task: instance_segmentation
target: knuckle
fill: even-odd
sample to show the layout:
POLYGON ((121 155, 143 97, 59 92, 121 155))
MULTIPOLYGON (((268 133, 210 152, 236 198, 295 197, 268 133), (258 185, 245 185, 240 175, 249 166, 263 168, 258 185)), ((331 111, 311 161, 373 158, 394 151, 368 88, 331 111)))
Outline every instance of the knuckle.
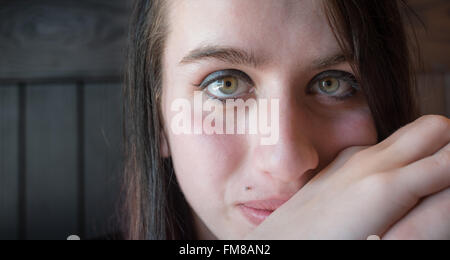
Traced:
POLYGON ((350 154, 355 154, 366 148, 365 146, 351 146, 349 147, 344 149, 341 153, 350 154))
POLYGON ((413 223, 407 221, 403 221, 400 225, 393 227, 396 229, 387 236, 389 237, 383 237, 390 240, 405 240, 416 239, 420 239, 421 235, 424 232, 420 232, 420 227, 419 227, 413 223))
POLYGON ((447 150, 443 150, 437 153, 433 156, 434 158, 434 162, 437 166, 441 166, 446 167, 444 166, 450 167, 450 151, 446 149, 447 150))
POLYGON ((371 146, 352 146, 345 149, 340 152, 340 155, 348 157, 350 157, 354 160, 358 160, 358 161, 362 159, 366 156, 367 151, 366 150, 371 146))
POLYGON ((376 194, 382 194, 386 195, 389 190, 392 190, 389 188, 392 184, 392 179, 388 173, 376 173, 378 174, 373 174, 365 178, 362 183, 362 188, 368 191, 376 192, 376 194))
POLYGON ((450 131, 450 121, 447 117, 439 115, 425 115, 420 118, 421 122, 431 129, 438 132, 449 133, 450 131))

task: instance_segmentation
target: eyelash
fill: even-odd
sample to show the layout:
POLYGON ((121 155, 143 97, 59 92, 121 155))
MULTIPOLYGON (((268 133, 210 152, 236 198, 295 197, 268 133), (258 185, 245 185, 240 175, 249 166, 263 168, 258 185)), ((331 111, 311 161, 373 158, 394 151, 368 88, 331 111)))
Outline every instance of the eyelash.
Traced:
MULTIPOLYGON (((343 81, 350 85, 350 90, 342 95, 332 95, 322 94, 338 101, 342 101, 351 97, 355 95, 359 91, 361 90, 360 86, 354 75, 348 72, 337 70, 328 70, 330 71, 325 71, 317 75, 309 82, 312 82, 308 84, 307 93, 313 93, 312 89, 315 85, 319 83, 319 81, 330 77, 338 79, 343 81)), ((321 92, 319 89, 317 92, 321 92)))
MULTIPOLYGON (((334 95, 320 94, 338 101, 342 101, 351 97, 361 90, 359 84, 356 79, 354 75, 348 72, 337 70, 329 70, 320 73, 313 78, 308 84, 307 91, 308 94, 314 93, 313 88, 321 80, 326 78, 331 77, 342 80, 350 85, 351 90, 343 95, 334 95)), ((248 75, 241 71, 233 69, 228 69, 226 70, 217 71, 208 75, 200 84, 194 84, 194 86, 202 89, 203 90, 216 81, 220 80, 224 78, 232 76, 244 81, 249 85, 254 86, 254 83, 248 75)), ((212 98, 218 99, 223 101, 225 100, 216 97, 210 96, 212 98)), ((319 89, 315 92, 321 92, 319 89)))
POLYGON ((207 87, 212 83, 214 82, 230 76, 233 76, 240 79, 245 81, 250 85, 254 86, 253 82, 248 75, 241 71, 232 69, 229 69, 225 70, 217 71, 209 75, 199 84, 193 86, 199 87, 203 89, 207 87))

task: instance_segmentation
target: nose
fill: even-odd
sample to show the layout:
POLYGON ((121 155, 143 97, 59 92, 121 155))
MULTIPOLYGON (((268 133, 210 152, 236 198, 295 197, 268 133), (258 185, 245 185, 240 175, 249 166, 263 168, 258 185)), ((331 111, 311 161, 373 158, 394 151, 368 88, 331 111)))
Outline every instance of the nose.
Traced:
POLYGON ((258 142, 254 142, 252 155, 257 172, 270 175, 270 177, 284 183, 299 183, 304 175, 309 171, 316 168, 319 163, 319 156, 317 151, 308 137, 308 133, 312 131, 308 127, 308 117, 299 111, 298 106, 292 102, 280 99, 279 106, 279 137, 278 142, 272 145, 262 145, 258 142))

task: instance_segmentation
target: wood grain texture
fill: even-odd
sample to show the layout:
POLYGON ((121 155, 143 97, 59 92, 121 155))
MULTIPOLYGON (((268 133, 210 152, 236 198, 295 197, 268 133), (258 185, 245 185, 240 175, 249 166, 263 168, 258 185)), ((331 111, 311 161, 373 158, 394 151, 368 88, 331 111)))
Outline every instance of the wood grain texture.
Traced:
POLYGON ((94 84, 96 85, 85 85, 84 98, 85 103, 84 110, 84 119, 85 117, 84 130, 85 142, 84 149, 85 173, 86 225, 85 233, 87 238, 93 238, 104 237, 118 231, 115 221, 115 215, 118 202, 119 188, 121 180, 121 160, 122 156, 121 151, 122 126, 121 121, 121 84, 94 84))
POLYGON ((5 86, 0 88, 0 240, 5 239, 18 239, 19 218, 18 213, 19 196, 18 185, 18 125, 19 116, 18 99, 18 88, 15 86, 5 86))
MULTIPOLYGON (((2 0, 0 4, 0 50, 2 57, 0 61, 0 79, 21 79, 82 77, 86 78, 107 77, 121 75, 124 59, 124 51, 126 39, 128 19, 131 12, 131 1, 117 0, 43 0, 39 1, 27 0, 2 0)), ((427 31, 422 31, 418 25, 419 38, 428 71, 450 71, 450 0, 407 0, 427 25, 427 31)))
POLYGON ((123 62, 129 12, 130 1, 118 0, 43 0, 39 1, 31 0, 16 0, 12 1, 0 1, 0 55, 0 78, 16 78, 24 80, 29 78, 106 77, 120 75, 123 62))
POLYGON ((26 157, 27 170, 26 175, 26 225, 27 239, 66 239, 69 235, 78 233, 77 196, 77 121, 76 85, 38 85, 28 87, 26 94, 26 138, 27 142, 26 157))
POLYGON ((445 74, 441 73, 428 73, 424 74, 420 74, 418 78, 418 90, 419 98, 421 109, 421 114, 433 114, 446 115, 446 89, 445 74))
POLYGON ((423 30, 418 24, 416 27, 427 71, 450 71, 450 1, 446 0, 408 0, 411 6, 419 15, 425 24, 427 30, 423 30))
POLYGON ((450 118, 450 73, 447 73, 445 79, 445 94, 446 112, 446 116, 450 118))

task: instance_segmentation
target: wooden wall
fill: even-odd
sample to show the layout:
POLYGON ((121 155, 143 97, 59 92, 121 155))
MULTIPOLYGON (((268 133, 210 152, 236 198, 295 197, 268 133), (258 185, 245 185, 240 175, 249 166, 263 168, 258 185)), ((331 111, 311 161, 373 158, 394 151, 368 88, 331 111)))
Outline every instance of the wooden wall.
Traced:
POLYGON ((0 1, 0 211, 0 239, 65 239, 74 233, 84 239, 104 237, 117 231, 113 221, 119 190, 121 163, 121 77, 128 17, 130 12, 130 1, 116 0, 17 0, 13 1, 0 1))
POLYGON ((415 27, 418 31, 418 35, 422 49, 423 54, 426 65, 426 71, 450 72, 450 1, 446 0, 406 0, 417 13, 425 25, 425 31, 423 28, 418 22, 415 27))
POLYGON ((419 98, 423 114, 440 114, 450 117, 450 1, 446 0, 407 0, 419 16, 425 25, 425 29, 419 23, 415 23, 415 28, 417 31, 425 67, 418 72, 420 85, 419 88, 419 98))
POLYGON ((53 83, 0 87, 0 213, 0 238, 55 239, 64 239, 71 234, 77 234, 86 238, 100 237, 113 232, 107 220, 112 218, 116 199, 118 194, 121 159, 121 112, 120 83, 89 83, 59 84, 53 83))
POLYGON ((2 57, 0 61, 0 77, 4 82, 8 79, 12 80, 37 79, 70 79, 112 77, 117 77, 121 72, 125 42, 130 0, 0 0, 0 48, 2 57))

